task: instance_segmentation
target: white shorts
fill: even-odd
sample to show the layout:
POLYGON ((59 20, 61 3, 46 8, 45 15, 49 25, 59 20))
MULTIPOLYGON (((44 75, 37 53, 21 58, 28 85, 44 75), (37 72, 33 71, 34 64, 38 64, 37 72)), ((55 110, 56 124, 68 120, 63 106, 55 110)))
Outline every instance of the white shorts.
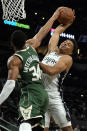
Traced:
POLYGON ((65 106, 61 98, 60 93, 61 92, 55 91, 56 92, 52 92, 48 91, 50 92, 46 91, 48 92, 49 100, 49 104, 48 111, 45 115, 45 127, 49 127, 50 121, 50 117, 52 116, 55 121, 56 125, 57 123, 60 128, 61 128, 69 126, 71 126, 71 121, 68 108, 65 108, 65 106))

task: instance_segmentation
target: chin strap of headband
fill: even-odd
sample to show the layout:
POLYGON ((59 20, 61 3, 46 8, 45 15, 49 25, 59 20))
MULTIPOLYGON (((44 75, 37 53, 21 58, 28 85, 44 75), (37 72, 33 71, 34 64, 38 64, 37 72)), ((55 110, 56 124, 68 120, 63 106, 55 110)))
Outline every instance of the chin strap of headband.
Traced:
POLYGON ((13 80, 7 80, 0 94, 0 105, 7 99, 15 87, 15 81, 13 80))

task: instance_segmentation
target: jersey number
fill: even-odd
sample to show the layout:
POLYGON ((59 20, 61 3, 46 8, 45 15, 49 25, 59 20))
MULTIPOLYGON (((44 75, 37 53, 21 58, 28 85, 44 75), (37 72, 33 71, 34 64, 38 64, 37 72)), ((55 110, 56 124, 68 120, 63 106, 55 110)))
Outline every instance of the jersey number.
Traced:
POLYGON ((33 71, 32 75, 35 77, 31 79, 33 80, 31 81, 36 81, 40 79, 41 79, 41 71, 38 63, 37 67, 34 66, 29 69, 29 71, 33 71))

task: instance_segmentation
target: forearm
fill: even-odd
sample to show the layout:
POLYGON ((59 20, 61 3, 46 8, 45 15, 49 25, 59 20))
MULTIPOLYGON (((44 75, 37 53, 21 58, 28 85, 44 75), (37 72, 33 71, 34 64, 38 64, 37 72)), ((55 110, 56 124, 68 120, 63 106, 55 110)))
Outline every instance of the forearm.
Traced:
POLYGON ((7 80, 7 81, 4 86, 1 92, 0 97, 0 105, 7 99, 13 90, 15 86, 15 81, 13 80, 7 80))
POLYGON ((51 17, 45 25, 41 28, 39 33, 43 35, 42 36, 41 39, 45 37, 46 35, 50 30, 55 20, 54 17, 51 17))
POLYGON ((64 32, 71 24, 70 22, 70 24, 66 24, 66 25, 61 24, 55 29, 54 33, 60 34, 64 32))
POLYGON ((39 31, 36 35, 35 37, 37 37, 40 42, 43 40, 43 39, 47 34, 50 30, 53 24, 58 17, 59 15, 59 11, 56 11, 52 16, 46 23, 39 31))
POLYGON ((35 48, 39 47, 42 41, 47 34, 50 30, 53 24, 56 19, 56 17, 54 17, 54 14, 47 22, 39 31, 33 38, 26 41, 26 44, 28 44, 32 46, 34 48, 35 48))
POLYGON ((51 66, 46 65, 41 62, 40 61, 40 65, 43 71, 48 74, 51 75, 51 76, 56 74, 55 69, 51 66))
POLYGON ((71 24, 67 24, 67 25, 60 24, 55 30, 51 38, 50 39, 48 48, 50 52, 51 49, 51 51, 55 51, 55 48, 56 50, 59 42, 60 34, 64 32, 71 24))

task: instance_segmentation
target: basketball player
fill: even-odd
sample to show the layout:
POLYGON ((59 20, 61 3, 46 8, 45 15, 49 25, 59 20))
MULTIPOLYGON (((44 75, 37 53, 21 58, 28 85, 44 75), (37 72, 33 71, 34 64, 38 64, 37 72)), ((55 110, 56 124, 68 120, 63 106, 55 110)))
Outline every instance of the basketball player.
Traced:
POLYGON ((62 130, 63 131, 73 131, 71 123, 71 121, 68 109, 65 104, 65 103, 62 98, 61 93, 62 95, 62 85, 63 81, 71 67, 73 62, 71 56, 75 54, 76 54, 76 46, 77 48, 75 41, 71 39, 68 39, 61 43, 58 49, 58 45, 57 45, 59 41, 59 35, 67 29, 71 24, 64 25, 60 24, 55 30, 49 42, 48 48, 48 52, 46 56, 45 56, 40 64, 42 68, 45 73, 43 73, 42 77, 43 83, 45 88, 48 93, 49 99, 49 105, 48 110, 45 117, 45 130, 43 131, 49 131, 50 117, 52 116, 56 123, 62 130))
POLYGON ((43 87, 41 79, 41 72, 39 64, 39 59, 36 51, 35 50, 41 43, 41 42, 51 28, 56 19, 57 20, 60 13, 59 12, 59 7, 54 13, 50 19, 48 21, 33 38, 26 41, 26 37, 24 33, 23 32, 18 30, 18 31, 13 32, 13 33, 11 36, 11 44, 15 52, 8 60, 8 78, 4 86, 0 95, 0 105, 6 100, 11 93, 15 87, 15 82, 19 75, 20 75, 21 81, 21 94, 19 104, 19 116, 20 116, 19 120, 20 122, 19 131, 29 131, 34 130, 38 131, 38 130, 42 131, 44 128, 44 115, 47 110, 48 104, 48 97, 47 93, 43 87))

